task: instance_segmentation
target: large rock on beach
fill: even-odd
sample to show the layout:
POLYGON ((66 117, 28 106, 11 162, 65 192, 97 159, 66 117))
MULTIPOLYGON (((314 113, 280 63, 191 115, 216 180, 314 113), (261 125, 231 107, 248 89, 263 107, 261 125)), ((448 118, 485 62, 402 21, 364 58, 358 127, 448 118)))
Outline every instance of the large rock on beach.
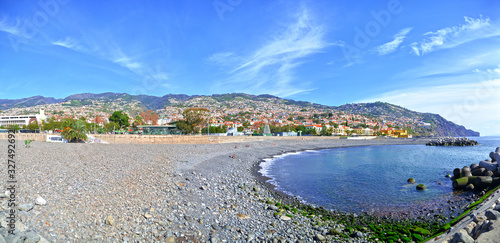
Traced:
POLYGON ((500 152, 491 152, 489 155, 493 162, 498 161, 500 161, 500 152))
POLYGON ((486 171, 484 174, 484 176, 490 176, 490 177, 494 175, 494 172, 490 171, 486 171))
POLYGON ((454 178, 457 179, 461 177, 461 169, 459 168, 455 168, 453 172, 454 178))
POLYGON ((468 234, 464 231, 460 231, 455 234, 451 240, 450 243, 474 243, 474 239, 468 234))
POLYGON ((473 169, 471 172, 472 176, 481 176, 485 175, 485 174, 487 170, 484 168, 476 167, 478 168, 473 169))
POLYGON ((477 176, 472 176, 470 177, 465 177, 454 179, 452 185, 454 189, 465 189, 468 184, 472 184, 477 176))
POLYGON ((471 171, 479 167, 480 166, 476 163, 474 163, 470 165, 470 167, 471 171))
POLYGON ((417 190, 426 190, 426 186, 423 184, 418 184, 416 187, 417 190))
POLYGON ((490 220, 496 220, 500 219, 500 212, 499 212, 495 210, 490 210, 492 209, 485 211, 485 216, 490 220))
POLYGON ((493 182, 493 178, 490 176, 479 176, 477 177, 476 177, 473 183, 475 187, 482 188, 490 186, 493 182))
POLYGON ((498 164, 496 163, 491 162, 484 160, 480 162, 479 165, 481 168, 485 168, 487 170, 492 171, 494 171, 492 172, 497 171, 498 167, 498 164))
POLYGON ((481 233, 478 237, 477 236, 476 242, 487 243, 494 243, 499 242, 500 236, 500 220, 496 220, 488 227, 489 231, 481 233))
POLYGON ((472 176, 470 168, 466 166, 464 166, 461 171, 461 177, 467 177, 472 176))

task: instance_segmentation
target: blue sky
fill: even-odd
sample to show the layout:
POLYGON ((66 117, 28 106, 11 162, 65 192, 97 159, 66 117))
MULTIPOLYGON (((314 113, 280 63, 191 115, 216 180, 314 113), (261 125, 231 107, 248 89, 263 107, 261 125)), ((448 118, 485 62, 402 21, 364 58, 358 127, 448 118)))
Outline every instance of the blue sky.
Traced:
POLYGON ((110 1, 44 0, 36 1, 0 0, 0 98, 22 98, 37 95, 60 98, 77 93, 120 92, 161 96, 169 93, 190 95, 241 92, 252 94, 272 94, 280 97, 332 105, 359 102, 385 101, 418 111, 437 113, 454 122, 479 131, 484 135, 500 133, 500 1, 260 1, 238 0, 182 1, 110 1))

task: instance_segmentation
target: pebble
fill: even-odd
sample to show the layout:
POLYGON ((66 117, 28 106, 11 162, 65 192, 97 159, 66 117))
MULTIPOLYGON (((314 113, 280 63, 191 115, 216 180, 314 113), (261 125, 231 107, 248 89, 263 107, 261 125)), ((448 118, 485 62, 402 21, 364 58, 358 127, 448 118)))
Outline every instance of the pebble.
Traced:
POLYGON ((105 220, 105 224, 108 225, 112 226, 116 223, 115 222, 112 216, 110 215, 108 216, 107 216, 105 220))
POLYGON ((37 196, 36 201, 35 199, 35 203, 36 205, 40 205, 42 206, 47 204, 47 201, 40 196, 37 196))
MULTIPOLYGON (((27 176, 23 185, 23 195, 36 195, 35 208, 26 208, 24 218, 20 222, 25 222, 26 232, 35 232, 40 238, 40 242, 138 242, 159 241, 173 242, 177 240, 237 242, 254 241, 275 242, 310 242, 313 238, 330 239, 328 234, 329 226, 313 230, 311 225, 317 218, 310 219, 298 214, 288 217, 291 212, 282 212, 277 219, 272 214, 280 209, 274 205, 265 204, 267 200, 285 203, 288 198, 275 195, 256 179, 252 173, 257 169, 261 158, 274 155, 288 145, 295 146, 294 141, 278 141, 275 148, 267 142, 256 142, 237 155, 237 159, 228 159, 233 153, 227 152, 236 144, 171 144, 167 145, 115 144, 59 144, 35 142, 29 153, 23 154, 23 159, 31 164, 25 168, 27 176), (38 195, 50 195, 49 202, 38 195)), ((346 141, 324 140, 303 141, 303 148, 316 148, 336 145, 346 141)), ((375 144, 382 144, 386 141, 369 141, 375 144)))
POLYGON ((323 235, 319 234, 316 234, 314 238, 316 241, 320 241, 321 242, 326 241, 326 239, 323 235))
POLYGON ((33 209, 34 205, 33 203, 24 203, 26 204, 22 204, 18 206, 18 209, 22 211, 29 211, 33 209))

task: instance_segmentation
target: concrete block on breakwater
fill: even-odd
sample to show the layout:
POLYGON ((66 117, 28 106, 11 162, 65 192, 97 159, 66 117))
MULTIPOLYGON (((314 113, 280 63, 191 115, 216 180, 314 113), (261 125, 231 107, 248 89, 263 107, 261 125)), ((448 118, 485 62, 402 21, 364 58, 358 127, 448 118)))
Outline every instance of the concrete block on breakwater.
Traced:
MULTIPOLYGON (((480 164, 471 164, 470 168, 466 166, 461 169, 456 167, 453 172, 454 175, 453 186, 454 189, 466 189, 468 185, 472 184, 474 188, 482 189, 488 187, 500 185, 499 168, 498 161, 483 160, 478 163, 480 164)), ((496 149, 497 151, 500 147, 496 149)))

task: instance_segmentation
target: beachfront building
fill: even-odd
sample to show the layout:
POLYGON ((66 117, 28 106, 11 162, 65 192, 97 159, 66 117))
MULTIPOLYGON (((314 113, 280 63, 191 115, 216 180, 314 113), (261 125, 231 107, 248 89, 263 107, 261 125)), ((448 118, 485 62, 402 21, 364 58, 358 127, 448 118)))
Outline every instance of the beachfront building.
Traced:
POLYGON ((357 128, 353 129, 354 132, 359 135, 370 136, 372 136, 374 132, 373 131, 372 129, 368 128, 357 128))
POLYGON ((176 126, 174 125, 142 125, 137 127, 143 132, 140 133, 147 135, 161 135, 174 134, 178 134, 180 133, 176 126))
POLYGON ((45 121, 46 119, 45 112, 44 114, 44 110, 42 107, 39 114, 29 115, 8 116, 0 116, 0 126, 8 127, 9 126, 13 125, 17 125, 21 126, 28 125, 33 121, 35 120, 40 124, 42 120, 45 121))
POLYGON ((411 138, 412 136, 408 134, 409 133, 405 130, 396 130, 393 132, 393 136, 399 138, 411 138))

